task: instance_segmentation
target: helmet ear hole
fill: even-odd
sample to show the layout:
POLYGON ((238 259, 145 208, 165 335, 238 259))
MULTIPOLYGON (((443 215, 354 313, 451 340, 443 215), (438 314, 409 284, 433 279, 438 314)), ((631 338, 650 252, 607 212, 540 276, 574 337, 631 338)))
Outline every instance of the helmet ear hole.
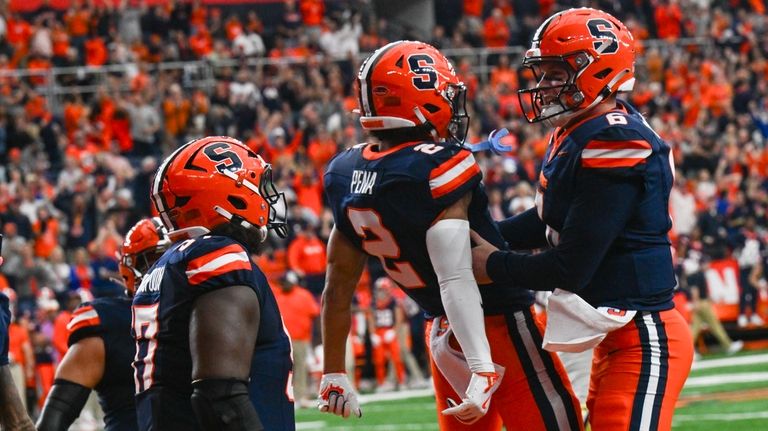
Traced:
POLYGON ((431 103, 428 103, 423 105, 423 106, 429 113, 433 114, 439 111, 440 109, 441 108, 431 103))
POLYGON ((612 68, 606 68, 602 70, 593 75, 594 77, 598 79, 602 79, 608 76, 613 70, 612 68))
POLYGON ((190 201, 191 197, 192 196, 177 196, 175 202, 174 207, 183 207, 190 201))
POLYGON ((236 196, 231 195, 227 197, 228 202, 234 207, 239 210, 244 210, 248 207, 247 206, 246 202, 241 198, 236 196))

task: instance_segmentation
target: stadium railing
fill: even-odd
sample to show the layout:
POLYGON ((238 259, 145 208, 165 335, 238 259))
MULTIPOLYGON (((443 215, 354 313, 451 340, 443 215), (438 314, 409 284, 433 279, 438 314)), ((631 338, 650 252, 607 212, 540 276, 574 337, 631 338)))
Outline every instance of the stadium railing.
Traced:
MULTIPOLYGON (((45 84, 33 86, 34 91, 45 96, 49 107, 54 112, 59 112, 64 96, 78 94, 85 95, 95 93, 108 84, 107 80, 108 76, 131 76, 138 71, 139 63, 123 63, 95 67, 91 66, 57 67, 45 70, 37 70, 21 69, 0 71, 0 79, 15 78, 19 80, 36 77, 43 78, 45 84), (88 82, 88 85, 63 85, 60 79, 69 76, 75 76, 79 82, 88 82)), ((287 57, 278 59, 262 58, 238 58, 181 62, 143 63, 149 73, 176 71, 182 75, 180 85, 186 89, 200 89, 211 92, 222 70, 228 68, 282 66, 286 65, 299 66, 326 60, 324 54, 317 54, 311 57, 287 57)), ((444 53, 455 61, 468 58, 472 72, 476 74, 482 83, 487 81, 493 66, 488 63, 489 56, 510 55, 512 64, 518 64, 527 47, 512 46, 502 48, 476 48, 444 49, 444 53)), ((714 40, 707 38, 688 38, 671 42, 666 40, 648 40, 642 41, 644 49, 657 49, 663 52, 682 49, 706 49, 714 46, 714 40)), ((119 88, 106 87, 111 91, 129 92, 130 88, 128 81, 122 81, 119 88)), ((368 56, 370 53, 359 53, 354 60, 358 62, 368 56)), ((643 65, 643 56, 638 56, 638 64, 643 65)), ((348 59, 338 58, 331 61, 345 61, 348 59)))

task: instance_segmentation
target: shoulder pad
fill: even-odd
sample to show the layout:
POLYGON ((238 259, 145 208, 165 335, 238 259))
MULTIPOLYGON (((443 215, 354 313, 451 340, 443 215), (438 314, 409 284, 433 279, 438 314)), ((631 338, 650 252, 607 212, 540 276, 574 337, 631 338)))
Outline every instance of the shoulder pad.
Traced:
MULTIPOLYGON (((246 249, 238 242, 226 237, 206 235, 189 241, 195 241, 190 244, 186 260, 186 266, 185 270, 189 283, 193 285, 202 283, 211 278, 236 270, 248 270, 252 269, 250 257, 246 249)), ((184 244, 180 244, 178 251, 185 252, 184 244)))

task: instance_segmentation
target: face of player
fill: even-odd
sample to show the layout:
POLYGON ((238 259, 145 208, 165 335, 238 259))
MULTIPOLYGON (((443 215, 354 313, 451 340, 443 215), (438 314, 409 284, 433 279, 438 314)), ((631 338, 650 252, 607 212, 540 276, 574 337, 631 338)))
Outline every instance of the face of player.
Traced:
POLYGON ((546 117, 553 116, 545 121, 552 127, 560 127, 567 123, 573 114, 566 112, 567 108, 564 104, 564 96, 565 92, 574 90, 568 88, 571 84, 573 72, 565 63, 558 61, 544 61, 533 67, 534 74, 537 80, 537 86, 539 93, 537 102, 540 106, 542 116, 546 117))
POLYGON ((539 91, 535 102, 539 105, 542 117, 551 117, 545 123, 552 127, 562 127, 578 114, 569 110, 576 105, 569 105, 570 97, 578 90, 573 83, 575 73, 569 65, 562 61, 543 61, 531 67, 537 82, 536 87, 539 91))

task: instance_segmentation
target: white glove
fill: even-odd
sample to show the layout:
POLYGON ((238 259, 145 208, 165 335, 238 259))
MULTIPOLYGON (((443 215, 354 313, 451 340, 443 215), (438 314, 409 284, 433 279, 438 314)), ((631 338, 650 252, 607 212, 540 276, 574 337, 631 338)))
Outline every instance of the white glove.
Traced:
POLYGON ((374 347, 378 347, 381 343, 381 337, 377 334, 371 334, 370 339, 371 341, 371 345, 374 347))
POLYGON ((383 335, 383 341, 386 343, 391 343, 395 340, 396 336, 396 331, 393 329, 388 329, 383 335))
POLYGON ((502 379, 496 372, 490 373, 473 373, 466 391, 466 396, 460 404, 450 398, 446 400, 450 407, 442 411, 442 414, 455 416, 457 420, 465 424, 472 424, 486 414, 490 405, 490 399, 492 395, 498 388, 502 379))
POLYGON ((362 418, 362 412, 359 405, 357 394, 354 390, 345 373, 329 373, 322 376, 320 387, 318 403, 318 409, 322 412, 327 412, 347 418, 352 414, 362 418))

